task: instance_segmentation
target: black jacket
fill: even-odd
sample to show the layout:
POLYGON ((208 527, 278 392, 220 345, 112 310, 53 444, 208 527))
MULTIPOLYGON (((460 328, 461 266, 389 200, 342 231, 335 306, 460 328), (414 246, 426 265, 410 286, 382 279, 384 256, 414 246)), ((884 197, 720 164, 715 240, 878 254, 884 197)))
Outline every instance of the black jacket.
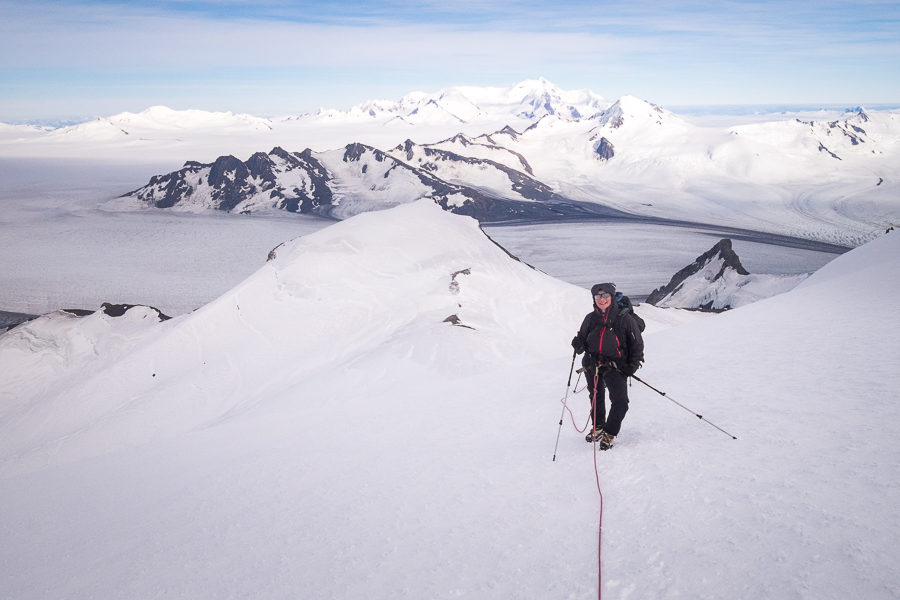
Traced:
POLYGON ((585 356, 582 361, 583 367, 592 368, 598 363, 614 362, 619 369, 629 375, 638 369, 643 359, 644 346, 639 326, 629 309, 622 309, 613 301, 605 316, 596 308, 585 317, 577 335, 585 347, 585 356))

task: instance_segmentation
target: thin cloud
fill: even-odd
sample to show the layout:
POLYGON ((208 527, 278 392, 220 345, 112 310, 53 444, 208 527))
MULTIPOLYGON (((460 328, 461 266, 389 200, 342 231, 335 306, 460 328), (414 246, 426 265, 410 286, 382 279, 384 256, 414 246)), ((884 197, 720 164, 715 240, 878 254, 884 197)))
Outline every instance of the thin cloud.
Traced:
POLYGON ((99 22, 79 23, 76 17, 43 22, 40 28, 7 30, 2 42, 4 63, 10 67, 132 68, 206 68, 216 66, 250 67, 264 65, 268 67, 327 66, 341 67, 367 65, 375 67, 395 62, 420 68, 461 60, 474 67, 486 61, 529 60, 543 62, 548 58, 578 62, 599 54, 620 52, 631 46, 603 35, 548 32, 522 32, 490 33, 461 29, 445 25, 419 25, 397 24, 372 27, 249 20, 184 19, 161 16, 123 15, 118 19, 108 14, 99 22))
POLYGON ((521 79, 542 76, 567 87, 589 88, 608 97, 630 92, 661 104, 815 101, 832 102, 844 100, 893 102, 900 99, 900 3, 874 1, 849 3, 724 0, 718 3, 633 0, 628 2, 499 0, 348 2, 224 1, 169 0, 148 4, 105 0, 15 3, 0 0, 0 121, 8 118, 8 107, 15 106, 89 103, 126 95, 136 103, 147 93, 147 102, 174 104, 187 100, 181 90, 189 86, 194 108, 205 108, 203 93, 220 109, 232 98, 243 105, 230 108, 270 114, 289 103, 278 95, 299 94, 327 102, 325 90, 331 90, 330 106, 346 106, 372 96, 368 89, 387 91, 435 90, 452 85, 507 85, 521 79), (256 105, 251 105, 247 90, 256 87, 256 105))

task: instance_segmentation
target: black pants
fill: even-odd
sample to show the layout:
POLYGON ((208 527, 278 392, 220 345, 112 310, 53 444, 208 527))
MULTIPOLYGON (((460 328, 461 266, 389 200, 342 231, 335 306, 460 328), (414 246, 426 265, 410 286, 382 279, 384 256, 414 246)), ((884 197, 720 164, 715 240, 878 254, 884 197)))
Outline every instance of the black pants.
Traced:
POLYGON ((625 415, 629 405, 626 376, 619 371, 614 369, 601 368, 598 375, 596 369, 586 369, 585 373, 591 400, 594 407, 592 418, 595 428, 603 430, 613 436, 618 435, 625 415), (606 414, 605 398, 607 389, 609 390, 610 408, 608 416, 606 414))

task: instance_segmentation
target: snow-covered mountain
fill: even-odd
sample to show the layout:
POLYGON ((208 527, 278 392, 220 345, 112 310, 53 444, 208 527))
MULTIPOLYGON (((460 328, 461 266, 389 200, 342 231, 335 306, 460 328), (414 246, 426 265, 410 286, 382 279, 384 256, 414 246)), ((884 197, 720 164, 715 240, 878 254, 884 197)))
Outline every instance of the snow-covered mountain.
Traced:
POLYGON ((395 102, 384 100, 368 101, 344 111, 332 109, 322 109, 311 115, 303 115, 296 118, 331 121, 383 121, 419 126, 437 122, 457 124, 492 122, 512 119, 531 121, 550 115, 571 119, 590 117, 608 107, 610 103, 600 96, 588 90, 565 91, 543 78, 520 82, 508 88, 463 86, 450 87, 434 93, 414 92, 395 102))
POLYGON ((836 259, 787 293, 718 315, 642 306, 648 359, 639 376, 738 437, 735 441, 635 381, 631 406, 615 448, 598 456, 571 424, 582 428, 589 408, 581 382, 563 383, 573 357, 568 341, 592 303, 586 290, 561 283, 518 262, 485 236, 475 220, 446 213, 427 201, 354 217, 284 245, 249 279, 192 314, 160 322, 149 309, 133 308, 119 317, 49 315, 0 337, 0 525, 5 594, 21 600, 55 597, 149 597, 508 598, 593 597, 600 580, 604 596, 645 598, 846 597, 889 600, 899 585, 896 557, 900 409, 895 401, 898 314, 900 237, 890 233, 836 259), (562 410, 565 421, 555 462, 550 460, 562 410), (866 348, 866 356, 854 359, 848 348, 866 348))
POLYGON ((751 274, 743 266, 734 250, 730 239, 722 239, 709 250, 698 257, 694 262, 677 272, 666 285, 656 289, 649 295, 646 301, 660 307, 668 307, 721 310, 742 306, 789 291, 806 279, 807 274, 795 275, 751 274))
MULTIPOLYGON (((372 147, 356 143, 339 150, 316 153, 309 149, 299 152, 288 152, 278 146, 268 153, 257 152, 245 162, 233 156, 222 156, 209 165, 190 161, 180 170, 166 175, 154 176, 149 183, 125 196, 143 206, 191 211, 211 209, 243 213, 274 209, 340 218, 429 198, 447 210, 489 221, 618 214, 595 203, 588 204, 569 201, 526 174, 490 160, 463 157, 444 150, 419 147, 408 141, 389 154, 372 147)), ((108 204, 122 209, 129 204, 117 201, 108 204)))
MULTIPOLYGON (((264 149, 279 147, 295 152, 307 148, 316 153, 341 152, 349 145, 362 144, 402 160, 395 149, 414 143, 416 148, 451 152, 463 158, 492 161, 526 175, 534 193, 525 199, 560 197, 568 201, 588 203, 643 217, 692 221, 820 240, 845 246, 859 245, 900 220, 896 174, 900 171, 900 112, 857 110, 817 120, 785 118, 734 126, 707 126, 628 94, 611 103, 588 91, 565 91, 540 78, 504 88, 454 87, 433 93, 415 92, 397 101, 368 101, 346 111, 334 110, 290 117, 257 118, 248 115, 176 111, 157 106, 138 114, 126 113, 52 131, 0 137, 0 157, 92 157, 116 163, 127 161, 169 165, 169 171, 184 163, 212 164, 220 157, 234 156, 243 161, 264 149)), ((516 199, 525 179, 484 163, 429 161, 423 156, 409 159, 444 168, 453 185, 463 186, 499 200, 516 199)), ((403 200, 362 196, 352 212, 406 201, 404 193, 394 189, 403 200)), ((240 202, 256 203, 258 190, 250 188, 240 202)), ((388 196, 387 186, 369 182, 379 188, 388 196)), ((163 204, 182 204, 170 197, 163 204)))
POLYGON ((293 212, 314 213, 330 216, 350 216, 355 206, 361 205, 370 210, 407 202, 428 196, 444 206, 459 206, 483 199, 467 188, 449 185, 403 164, 377 149, 360 144, 353 144, 338 152, 314 153, 309 149, 291 154, 278 146, 268 153, 257 152, 244 163, 232 155, 220 157, 212 164, 188 163, 179 171, 163 176, 154 177, 147 185, 126 195, 150 206, 186 210, 214 209, 229 212, 251 212, 255 210, 275 208, 293 212))
MULTIPOLYGON (((894 113, 850 113, 829 122, 782 121, 721 129, 698 126, 662 108, 632 96, 623 97, 587 117, 574 117, 554 99, 542 114, 517 112, 477 111, 471 115, 495 115, 477 122, 485 127, 506 122, 503 126, 466 132, 474 122, 459 118, 453 135, 431 142, 413 138, 413 132, 441 131, 421 125, 396 129, 395 113, 416 106, 422 122, 447 126, 445 117, 424 117, 424 110, 438 110, 434 96, 413 95, 389 109, 379 104, 366 108, 368 125, 360 124, 357 133, 375 126, 404 135, 404 142, 391 146, 367 146, 452 187, 469 189, 465 196, 493 198, 490 207, 466 212, 484 219, 533 218, 540 204, 564 204, 559 216, 578 216, 584 207, 571 208, 573 204, 595 205, 594 214, 609 215, 624 213, 636 216, 701 222, 817 239, 851 247, 873 236, 886 224, 900 220, 900 208, 894 200, 899 183, 892 176, 900 167, 900 121, 894 113), (532 203, 495 210, 493 203, 507 201, 532 203)), ((355 187, 353 208, 332 213, 344 216, 416 199, 416 192, 432 198, 444 195, 412 186, 394 186, 390 179, 355 187)), ((279 186, 275 198, 261 197, 269 189, 258 186, 244 186, 239 197, 224 205, 232 208, 242 203, 252 210, 266 205, 305 211, 289 187, 279 186)), ((152 204, 162 206, 215 206, 216 202, 196 201, 204 195, 181 185, 182 197, 175 197, 176 188, 169 188, 162 203, 158 192, 142 194, 152 204)), ((332 114, 340 123, 351 124, 356 116, 332 114)), ((322 150, 323 165, 329 156, 345 150, 322 150)), ((314 199, 318 207, 331 205, 326 197, 314 199)), ((542 211, 541 218, 554 218, 554 211, 542 211)), ((480 98, 470 90, 468 99, 480 98)), ((457 211, 459 203, 448 202, 457 211)), ((445 90, 445 98, 456 97, 445 90)))
MULTIPOLYGON (((415 166, 447 181, 484 190, 494 196, 511 199, 550 202, 559 202, 567 200, 554 192, 551 188, 522 171, 491 159, 466 156, 447 150, 431 146, 420 146, 408 139, 404 144, 393 149, 391 155, 404 162, 415 166)), ((517 166, 526 171, 530 169, 525 159, 519 156, 520 162, 517 166)), ((465 145, 473 145, 460 135, 453 138, 465 145)))
POLYGON ((237 135, 272 130, 271 120, 244 114, 234 114, 230 112, 211 112, 199 110, 174 110, 164 106, 153 106, 139 113, 124 112, 108 117, 99 117, 93 121, 55 129, 47 136, 50 141, 88 142, 93 141, 121 141, 163 139, 183 134, 194 135, 237 135))

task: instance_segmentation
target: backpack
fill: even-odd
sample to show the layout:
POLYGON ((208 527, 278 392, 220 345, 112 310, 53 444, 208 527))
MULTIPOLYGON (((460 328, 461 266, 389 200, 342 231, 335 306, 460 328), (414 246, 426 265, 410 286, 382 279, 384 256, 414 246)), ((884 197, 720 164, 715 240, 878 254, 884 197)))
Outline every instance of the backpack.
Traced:
POLYGON ((641 332, 643 332, 645 328, 645 321, 638 315, 634 311, 633 306, 628 296, 626 296, 620 292, 616 292, 615 299, 621 313, 631 313, 635 320, 641 332))

